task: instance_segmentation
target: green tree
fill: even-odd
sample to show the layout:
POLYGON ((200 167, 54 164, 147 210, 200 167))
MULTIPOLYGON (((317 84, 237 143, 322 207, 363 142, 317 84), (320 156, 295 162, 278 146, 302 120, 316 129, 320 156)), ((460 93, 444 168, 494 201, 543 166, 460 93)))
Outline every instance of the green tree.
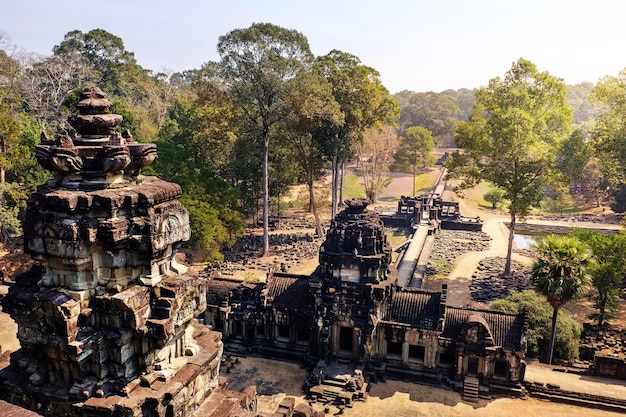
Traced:
POLYGON ((190 244, 192 248, 202 250, 205 259, 213 262, 222 260, 220 249, 225 245, 233 244, 235 239, 242 234, 245 222, 238 203, 238 196, 235 190, 221 178, 194 153, 194 148, 192 144, 170 141, 158 143, 159 157, 155 163, 143 169, 143 173, 147 175, 155 175, 165 180, 178 183, 184 191, 181 200, 189 212, 192 236, 190 244))
POLYGON ((590 314, 589 318, 595 321, 600 325, 609 320, 617 317, 617 302, 620 292, 620 287, 626 275, 626 233, 622 232, 609 236, 604 236, 594 231, 588 230, 576 229, 570 233, 591 248, 596 262, 590 269, 592 284, 596 292, 590 295, 596 312, 590 314))
POLYGON ((616 189, 618 185, 624 182, 626 167, 626 120, 624 116, 626 112, 626 68, 616 76, 608 76, 599 81, 590 96, 590 100, 603 106, 606 110, 600 115, 592 132, 592 141, 595 152, 608 188, 616 189))
POLYGON ((546 72, 539 72, 531 62, 520 58, 507 73, 503 79, 499 77, 490 80, 488 86, 476 90, 476 103, 469 122, 461 122, 457 130, 456 143, 464 151, 455 153, 448 160, 449 176, 464 178, 460 188, 475 186, 480 180, 487 180, 505 192, 505 197, 510 203, 508 208, 510 216, 509 238, 505 274, 510 274, 513 239, 517 218, 526 216, 532 206, 537 206, 543 198, 544 185, 558 177, 554 173, 557 153, 563 140, 568 135, 571 124, 571 110, 567 104, 564 83, 546 72))
POLYGON ((299 32, 287 29, 267 23, 256 23, 245 29, 236 29, 219 38, 217 49, 221 59, 219 64, 224 78, 229 86, 233 98, 253 124, 262 143, 263 163, 263 256, 269 255, 269 190, 268 165, 270 132, 273 126, 287 115, 285 100, 289 80, 293 79, 297 74, 307 68, 313 59, 306 37, 299 32))
MULTIPOLYGON (((527 306, 529 318, 528 329, 526 336, 527 348, 527 356, 537 358, 544 358, 548 356, 553 309, 546 299, 532 290, 527 290, 520 292, 516 292, 505 298, 491 302, 488 308, 499 311, 520 313, 527 306)), ((579 346, 582 327, 565 309, 558 315, 557 324, 559 331, 556 335, 554 346, 554 358, 571 363, 579 357, 579 346)))
POLYGON ((126 50, 122 39, 102 29, 94 29, 85 33, 79 30, 68 32, 61 43, 53 47, 53 52, 55 56, 78 53, 99 75, 99 87, 109 94, 120 97, 133 94, 133 84, 139 81, 146 73, 137 63, 133 53, 126 50))
POLYGON ((413 177, 412 197, 416 195, 416 177, 419 167, 424 167, 432 162, 432 151, 434 150, 435 144, 432 134, 429 130, 421 126, 412 126, 405 130, 404 134, 399 138, 400 144, 395 156, 397 169, 411 170, 413 177))
POLYGON ((575 184, 577 180, 583 179, 584 171, 585 167, 591 158, 591 148, 585 138, 581 129, 575 129, 564 141, 557 156, 557 162, 559 170, 575 184))
POLYGON ((317 139, 323 144, 325 153, 332 161, 332 179, 331 216, 334 217, 337 213, 339 202, 343 199, 340 195, 341 189, 340 183, 345 162, 353 155, 355 143, 360 142, 366 129, 394 125, 399 113, 399 107, 396 101, 382 84, 379 73, 373 68, 363 65, 357 57, 351 54, 333 49, 329 54, 317 58, 318 69, 323 77, 331 83, 333 97, 339 105, 344 116, 342 123, 328 121, 315 132, 317 139))
POLYGON ((443 144, 448 143, 453 139, 455 130, 459 119, 460 108, 448 97, 442 94, 431 92, 424 93, 415 93, 411 96, 407 105, 401 111, 399 122, 401 135, 405 135, 405 129, 416 126, 420 126, 429 130, 437 143, 443 144))
POLYGON ((311 72, 303 72, 296 77, 290 85, 288 97, 290 113, 285 119, 278 134, 288 145, 293 159, 297 161, 307 186, 309 195, 309 210, 313 213, 316 223, 316 231, 318 236, 322 237, 323 231, 315 197, 315 183, 324 177, 326 160, 321 144, 312 133, 324 121, 328 121, 334 124, 340 125, 343 119, 343 115, 338 104, 332 95, 331 85, 317 73, 311 72))
POLYGON ((588 270, 592 263, 591 253, 585 245, 574 237, 558 235, 548 235, 536 244, 534 249, 538 254, 538 258, 532 267, 531 275, 538 291, 545 296, 547 300, 553 308, 552 327, 548 352, 547 362, 551 364, 553 355, 558 313, 559 309, 569 301, 580 298, 586 291, 589 283, 588 270))
POLYGON ((501 204, 504 200, 504 195, 505 195, 504 191, 498 188, 494 187, 493 187, 483 196, 484 200, 492 204, 492 209, 496 209, 499 204, 501 204))
POLYGON ((458 120, 468 120, 471 114, 473 107, 475 103, 475 97, 474 90, 463 88, 458 90, 453 90, 449 89, 440 93, 447 97, 455 103, 459 109, 458 120))

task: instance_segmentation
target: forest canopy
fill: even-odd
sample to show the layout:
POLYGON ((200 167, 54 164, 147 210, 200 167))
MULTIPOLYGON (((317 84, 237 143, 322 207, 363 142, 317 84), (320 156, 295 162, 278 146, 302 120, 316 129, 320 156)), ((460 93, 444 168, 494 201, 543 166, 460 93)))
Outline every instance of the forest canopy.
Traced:
MULTIPOLYGON (((190 213, 193 232, 192 246, 203 251, 207 260, 220 261, 220 250, 243 233, 245 220, 262 218, 266 228, 268 215, 279 214, 280 205, 275 205, 293 184, 306 184, 309 196, 306 206, 318 220, 318 235, 323 233, 318 217, 334 213, 341 203, 346 164, 356 160, 363 161, 360 173, 366 180, 366 194, 374 199, 385 182, 384 173, 394 168, 417 176, 432 163, 432 148, 455 148, 457 131, 476 111, 476 91, 469 89, 417 92, 405 90, 392 95, 384 86, 376 69, 363 64, 358 57, 346 51, 334 50, 323 56, 312 56, 305 34, 264 22, 229 32, 216 41, 221 60, 179 72, 154 71, 140 66, 121 38, 102 29, 69 31, 53 48, 49 57, 28 53, 10 42, 8 35, 0 32, 0 238, 5 241, 20 233, 20 221, 29 191, 46 180, 50 174, 37 165, 32 148, 44 137, 51 139, 75 133, 66 121, 82 88, 96 84, 106 92, 113 104, 112 111, 125 117, 120 130, 128 129, 138 141, 157 143, 159 159, 142 173, 182 184, 184 202, 190 213), (332 178, 331 202, 316 197, 327 175, 332 178)), ((625 207, 623 127, 619 124, 626 87, 623 73, 602 79, 596 87, 591 82, 565 87, 566 99, 574 114, 568 137, 557 152, 554 166, 571 190, 600 205, 615 201, 615 207, 625 207)), ((559 193, 548 185, 540 190, 545 199, 559 193)))

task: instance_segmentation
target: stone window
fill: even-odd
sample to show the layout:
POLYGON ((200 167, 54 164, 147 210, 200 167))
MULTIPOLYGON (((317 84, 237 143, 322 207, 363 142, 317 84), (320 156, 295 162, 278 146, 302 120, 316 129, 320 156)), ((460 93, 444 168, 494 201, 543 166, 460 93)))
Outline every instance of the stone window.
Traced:
POLYGON ((310 337, 310 335, 309 328, 305 326, 298 326, 297 330, 296 331, 296 339, 297 341, 301 341, 308 342, 310 337))
POLYGON ((278 337, 283 338, 289 339, 290 337, 290 329, 288 325, 278 325, 278 337))
POLYGON ((496 361, 495 366, 494 372, 494 376, 500 378, 505 378, 508 376, 508 372, 509 366, 508 362, 499 360, 501 361, 496 361))
POLYGON ((425 348, 424 346, 414 345, 409 345, 409 353, 408 351, 409 360, 419 362, 424 362, 425 354, 425 348))
POLYGON ((392 342, 388 341, 387 344, 387 356, 396 357, 401 357, 402 355, 402 343, 396 342, 392 342))

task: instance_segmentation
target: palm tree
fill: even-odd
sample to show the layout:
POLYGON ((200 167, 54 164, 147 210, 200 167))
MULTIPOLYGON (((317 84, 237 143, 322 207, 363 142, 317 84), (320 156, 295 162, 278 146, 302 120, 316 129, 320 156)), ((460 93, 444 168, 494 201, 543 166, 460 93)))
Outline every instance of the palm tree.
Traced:
POLYGON ((537 243, 535 249, 539 255, 532 268, 532 277, 538 291, 544 295, 553 308, 552 328, 548 354, 548 364, 552 363, 558 311, 563 305, 582 296, 585 292, 589 284, 589 279, 587 270, 592 261, 591 253, 586 246, 574 237, 555 235, 549 235, 537 243))

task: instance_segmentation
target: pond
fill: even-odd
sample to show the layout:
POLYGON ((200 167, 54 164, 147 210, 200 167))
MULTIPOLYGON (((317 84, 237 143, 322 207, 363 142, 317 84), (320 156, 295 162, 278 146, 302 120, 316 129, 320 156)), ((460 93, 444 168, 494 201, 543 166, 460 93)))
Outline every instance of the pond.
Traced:
POLYGON ((539 240, 545 236, 542 234, 525 234, 517 232, 515 233, 513 238, 517 249, 529 249, 539 241, 539 240))

